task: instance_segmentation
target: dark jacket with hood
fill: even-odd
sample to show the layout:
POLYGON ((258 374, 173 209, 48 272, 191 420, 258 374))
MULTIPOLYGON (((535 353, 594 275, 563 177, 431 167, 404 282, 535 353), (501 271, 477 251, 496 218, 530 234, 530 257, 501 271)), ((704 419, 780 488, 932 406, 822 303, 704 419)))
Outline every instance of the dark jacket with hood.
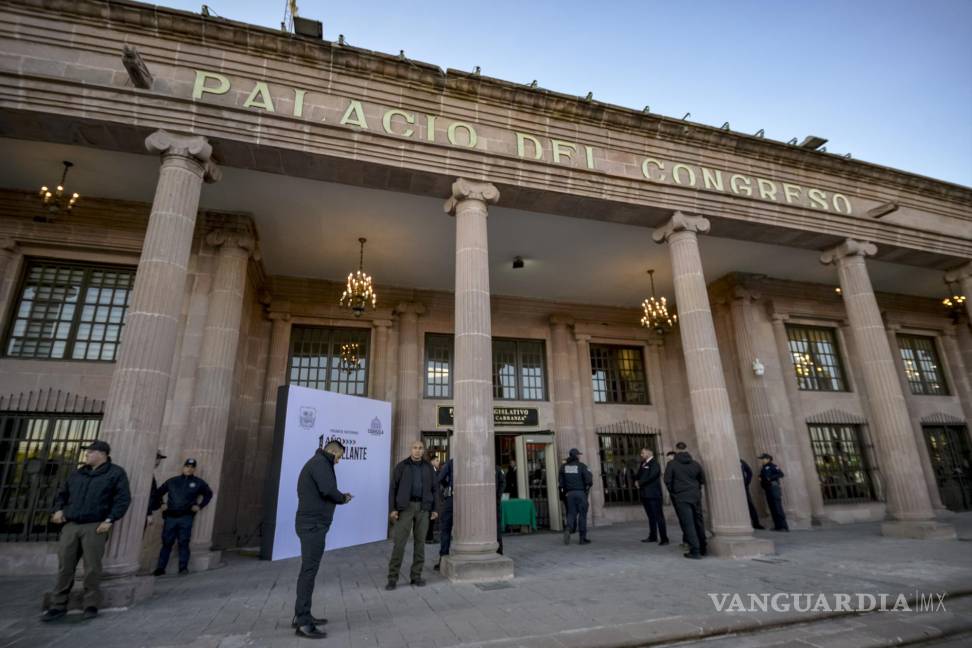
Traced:
POLYGON ((110 520, 117 521, 125 514, 129 506, 131 499, 127 475, 121 467, 113 464, 110 459, 96 468, 84 465, 70 473, 54 500, 54 511, 62 510, 66 521, 81 524, 110 520))
POLYGON ((391 511, 403 511, 407 509, 411 500, 413 473, 417 470, 422 472, 421 511, 433 512, 435 506, 438 487, 435 472, 431 464, 423 459, 416 462, 409 457, 395 465, 390 485, 389 506, 391 511))
POLYGON ((318 449, 313 457, 306 462, 299 475, 297 484, 298 502, 296 517, 297 521, 322 521, 329 524, 333 519, 335 506, 347 503, 345 493, 340 492, 337 487, 333 456, 322 449, 318 449))
POLYGON ((671 495, 680 502, 699 503, 701 499, 701 488, 705 483, 703 468, 694 460, 688 452, 677 452, 674 459, 667 464, 664 478, 666 486, 671 495))

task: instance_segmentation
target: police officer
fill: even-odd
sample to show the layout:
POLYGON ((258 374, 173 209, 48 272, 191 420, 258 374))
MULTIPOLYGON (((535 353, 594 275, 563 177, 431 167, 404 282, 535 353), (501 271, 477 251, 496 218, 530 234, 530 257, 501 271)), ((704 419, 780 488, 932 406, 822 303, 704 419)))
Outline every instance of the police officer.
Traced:
POLYGON ((747 462, 740 458, 741 467, 744 483, 744 488, 747 500, 748 507, 751 520, 751 525, 753 529, 761 530, 766 529, 761 523, 754 505, 750 490, 750 485, 753 477, 753 473, 751 468, 747 462))
POLYGON ((649 520, 649 536, 641 541, 647 543, 658 541, 660 545, 668 545, 667 529, 662 507, 661 469, 651 450, 643 447, 640 454, 642 460, 636 478, 639 489, 640 498, 649 520))
POLYGON ((764 453, 758 457, 763 463, 759 476, 760 483, 764 491, 769 509, 774 523, 773 531, 789 532, 782 501, 782 491, 780 481, 784 476, 783 471, 774 463, 771 455, 764 453))
POLYGON ((440 570, 442 557, 450 553, 453 522, 453 459, 449 458, 437 475, 439 489, 442 499, 441 514, 439 518, 440 528, 440 544, 439 559, 434 567, 436 571, 440 570))
POLYGON ((591 472, 585 464, 578 460, 582 454, 576 447, 569 450, 567 461, 560 467, 559 476, 559 489, 567 504, 567 517, 564 532, 564 543, 569 545, 571 534, 577 530, 580 534, 580 544, 587 544, 591 542, 587 537, 587 531, 588 493, 593 484, 593 477, 591 472))
POLYGON ((173 544, 178 540, 179 556, 179 575, 187 574, 190 555, 190 539, 195 514, 207 505, 213 497, 213 492, 205 481, 195 476, 197 461, 190 457, 184 463, 181 475, 170 478, 158 489, 158 500, 163 512, 164 524, 162 532, 162 544, 157 565, 152 575, 159 576, 165 574, 173 544), (164 498, 166 502, 162 504, 164 498))
POLYGON ((702 508, 701 488, 705 483, 704 473, 701 466, 688 454, 686 443, 680 442, 676 444, 675 459, 667 464, 664 479, 667 488, 672 496, 675 506, 689 550, 684 556, 693 559, 699 559, 706 554, 707 547, 702 508))

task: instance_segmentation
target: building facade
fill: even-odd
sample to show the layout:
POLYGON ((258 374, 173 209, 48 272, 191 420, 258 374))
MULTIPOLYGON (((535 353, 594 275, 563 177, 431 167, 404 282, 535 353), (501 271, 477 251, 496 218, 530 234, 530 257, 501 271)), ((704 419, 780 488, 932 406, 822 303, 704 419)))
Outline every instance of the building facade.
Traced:
MULTIPOLYGON (((883 519, 887 535, 954 538, 946 516, 972 507, 968 422, 972 416, 970 302, 946 308, 942 296, 972 295, 972 190, 796 145, 632 110, 358 48, 205 16, 129 2, 0 2, 0 146, 4 150, 0 188, 0 471, 0 570, 52 570, 56 529, 46 521, 54 490, 91 438, 105 437, 131 478, 134 512, 146 506, 156 448, 169 455, 157 477, 171 475, 191 455, 217 495, 193 528, 194 561, 204 569, 225 549, 259 545, 279 385, 294 384, 387 400, 394 405, 394 455, 401 459, 416 437, 456 461, 458 506, 451 578, 508 578, 515 566, 493 554, 493 463, 508 471, 510 496, 533 499, 541 528, 561 528, 555 473, 568 448, 580 448, 595 474, 591 517, 595 526, 642 518, 633 481, 640 447, 662 453, 683 440, 707 468, 707 507, 715 554, 736 557, 773 552, 772 542, 752 535, 738 462, 768 451, 785 470, 785 507, 794 527, 883 519), (345 273, 359 268, 358 237, 365 238, 364 269, 374 276, 378 305, 358 315, 340 305, 345 273), (677 326, 663 334, 640 324, 649 267, 678 312, 677 326), (72 209, 50 209, 36 191, 57 179, 63 161, 73 162, 64 190, 82 194, 72 209)), ((130 597, 145 588, 136 575, 150 557, 154 534, 132 513, 113 533, 105 566, 130 597)))

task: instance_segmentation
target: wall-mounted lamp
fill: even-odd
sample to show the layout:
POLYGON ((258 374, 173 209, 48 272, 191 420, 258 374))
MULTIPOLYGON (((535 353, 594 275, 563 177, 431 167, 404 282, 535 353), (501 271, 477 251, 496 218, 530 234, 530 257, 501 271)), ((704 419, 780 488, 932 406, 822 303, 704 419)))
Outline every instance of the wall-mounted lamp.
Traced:
POLYGON ((513 269, 522 269, 524 266, 524 260, 520 257, 518 256, 514 258, 513 263, 512 265, 513 269))
POLYGON ((752 369, 755 375, 759 377, 763 376, 765 373, 765 366, 757 357, 752 364, 752 369))

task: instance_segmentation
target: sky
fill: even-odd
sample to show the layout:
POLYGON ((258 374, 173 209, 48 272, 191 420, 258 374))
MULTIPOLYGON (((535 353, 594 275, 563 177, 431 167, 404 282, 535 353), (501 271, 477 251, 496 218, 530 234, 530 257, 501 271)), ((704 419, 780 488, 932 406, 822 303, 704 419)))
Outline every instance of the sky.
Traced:
MULTIPOLYGON (((829 152, 972 187, 972 0, 613 0, 587 1, 565 0, 446 0, 346 2, 298 0, 299 16, 323 21, 325 40, 336 40, 340 33, 354 46, 395 54, 403 49, 407 57, 447 68, 471 71, 479 65, 483 75, 526 84, 536 79, 541 88, 582 96, 593 91, 594 99, 640 110, 647 104, 656 113, 715 126, 728 121, 732 130, 753 133, 764 128, 766 137, 784 141, 812 134, 827 138, 829 152)), ((221 17, 279 29, 286 0, 209 0, 208 7, 221 17)), ((203 3, 184 0, 164 0, 158 4, 198 12, 203 3)))

